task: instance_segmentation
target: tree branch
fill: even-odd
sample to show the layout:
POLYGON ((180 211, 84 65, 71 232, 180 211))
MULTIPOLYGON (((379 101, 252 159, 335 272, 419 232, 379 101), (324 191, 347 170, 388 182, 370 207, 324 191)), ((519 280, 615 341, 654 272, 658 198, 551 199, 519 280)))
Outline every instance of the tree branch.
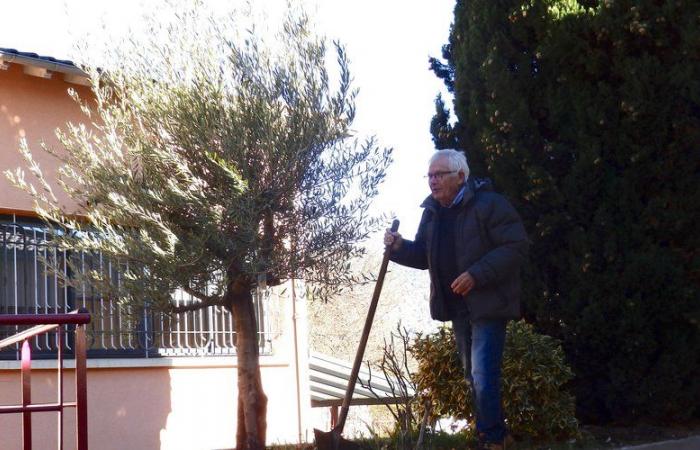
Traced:
POLYGON ((187 286, 182 289, 187 293, 201 302, 195 303, 195 302, 182 305, 176 305, 171 303, 171 311, 177 313, 193 311, 205 308, 211 306, 223 306, 223 298, 218 296, 208 296, 187 286))

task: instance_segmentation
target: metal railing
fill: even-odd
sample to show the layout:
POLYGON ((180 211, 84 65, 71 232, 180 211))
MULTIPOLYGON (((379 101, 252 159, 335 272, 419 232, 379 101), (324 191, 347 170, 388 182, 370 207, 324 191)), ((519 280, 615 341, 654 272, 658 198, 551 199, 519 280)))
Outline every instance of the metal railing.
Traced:
POLYGON ((90 315, 82 310, 66 314, 44 314, 0 315, 0 326, 20 326, 35 325, 0 341, 0 350, 21 343, 20 381, 22 405, 0 405, 0 414, 22 414, 22 449, 32 450, 32 413, 43 412, 58 412, 58 430, 57 441, 59 450, 63 449, 63 416, 65 408, 76 408, 76 442, 78 450, 87 450, 88 446, 87 412, 86 347, 85 325, 90 322, 90 315), (31 404, 31 368, 32 354, 30 338, 53 335, 57 350, 57 401, 52 403, 31 404), (63 392, 64 356, 63 351, 67 325, 75 325, 75 330, 71 335, 73 342, 73 350, 75 361, 75 386, 76 398, 74 402, 65 401, 63 392))
MULTIPOLYGON (((235 333, 231 313, 221 306, 174 314, 160 313, 146 309, 135 311, 103 296, 93 288, 85 285, 75 288, 66 286, 59 275, 48 269, 47 265, 61 268, 65 277, 69 272, 68 257, 81 262, 81 270, 99 270, 115 279, 120 278, 115 266, 100 254, 72 253, 60 249, 52 243, 50 234, 41 223, 0 221, 0 314, 61 314, 76 308, 85 308, 93 316, 87 332, 89 357, 139 357, 213 355, 235 355, 235 333)), ((278 332, 276 324, 270 317, 270 310, 274 308, 279 298, 268 290, 255 290, 254 295, 261 354, 272 354, 272 339, 278 332)), ((36 357, 55 355, 56 347, 49 336, 38 336, 31 341, 36 357)), ((178 305, 199 301, 181 291, 176 291, 173 296, 174 303, 178 305)), ((0 329, 0 337, 14 331, 0 329)), ((5 352, 0 359, 8 359, 11 355, 5 352)))

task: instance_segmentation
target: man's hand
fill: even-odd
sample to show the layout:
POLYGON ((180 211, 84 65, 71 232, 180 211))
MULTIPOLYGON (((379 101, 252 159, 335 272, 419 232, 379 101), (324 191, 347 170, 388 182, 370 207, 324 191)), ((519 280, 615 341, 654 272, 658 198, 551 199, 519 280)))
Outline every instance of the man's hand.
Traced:
POLYGON ((391 229, 386 229, 384 237, 384 244, 387 246, 391 246, 391 251, 395 251, 399 250, 402 244, 403 240, 401 234, 397 232, 392 232, 391 229))
POLYGON ((475 286, 475 282, 473 278, 469 272, 464 272, 455 279, 450 286, 453 292, 456 294, 464 296, 475 286))

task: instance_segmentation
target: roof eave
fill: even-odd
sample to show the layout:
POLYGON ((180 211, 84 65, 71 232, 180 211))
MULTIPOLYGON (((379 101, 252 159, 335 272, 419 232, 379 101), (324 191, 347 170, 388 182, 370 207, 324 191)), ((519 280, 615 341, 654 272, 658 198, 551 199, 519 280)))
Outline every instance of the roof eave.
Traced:
POLYGON ((10 64, 15 64, 24 65, 24 74, 50 79, 54 73, 62 73, 64 81, 74 84, 85 86, 91 86, 90 79, 86 72, 73 65, 44 59, 15 53, 11 53, 0 50, 0 69, 7 69, 10 64))

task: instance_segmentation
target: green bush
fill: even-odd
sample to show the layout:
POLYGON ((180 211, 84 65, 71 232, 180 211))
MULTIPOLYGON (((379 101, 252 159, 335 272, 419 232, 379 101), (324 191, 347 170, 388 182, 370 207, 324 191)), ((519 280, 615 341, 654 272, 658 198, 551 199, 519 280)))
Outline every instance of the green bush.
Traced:
MULTIPOLYGON (((508 427, 513 435, 537 441, 569 438, 578 435, 578 423, 574 415, 574 398, 563 387, 574 375, 564 361, 564 354, 559 341, 551 337, 535 333, 532 326, 522 321, 508 323, 503 368, 503 405, 508 427)), ((473 420, 471 391, 467 389, 461 365, 457 357, 454 335, 450 328, 442 328, 437 333, 417 336, 410 350, 418 362, 418 369, 414 375, 420 394, 431 402, 434 417, 452 416, 459 419, 473 420)))

